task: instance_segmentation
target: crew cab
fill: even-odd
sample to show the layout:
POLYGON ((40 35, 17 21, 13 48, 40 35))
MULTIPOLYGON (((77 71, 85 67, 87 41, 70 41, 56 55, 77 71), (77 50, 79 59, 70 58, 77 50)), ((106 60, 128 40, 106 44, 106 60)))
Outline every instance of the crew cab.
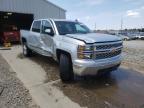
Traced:
POLYGON ((72 21, 57 19, 41 19, 37 20, 34 20, 31 27, 30 31, 21 30, 21 37, 23 52, 24 56, 28 56, 27 57, 31 56, 33 52, 35 52, 44 56, 52 57, 52 58, 58 62, 59 62, 60 76, 61 80, 64 81, 69 81, 74 80, 74 75, 84 76, 87 75, 95 75, 102 70, 107 70, 106 72, 110 73, 109 72, 117 69, 121 63, 121 58, 122 60, 121 54, 123 46, 123 42, 122 42, 121 38, 120 38, 116 36, 104 34, 92 33, 90 29, 85 25, 84 24, 77 21, 72 21))

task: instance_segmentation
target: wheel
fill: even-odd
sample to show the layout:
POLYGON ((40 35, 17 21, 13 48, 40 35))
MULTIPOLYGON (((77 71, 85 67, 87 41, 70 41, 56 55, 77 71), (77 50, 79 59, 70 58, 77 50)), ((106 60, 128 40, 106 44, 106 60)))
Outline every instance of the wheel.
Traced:
POLYGON ((63 82, 66 82, 74 80, 74 76, 72 68, 72 63, 70 57, 64 54, 61 54, 60 57, 60 77, 63 82))
POLYGON ((2 41, 0 39, 0 45, 2 45, 2 41))
POLYGON ((0 44, 3 45, 4 43, 3 39, 0 39, 0 44))
POLYGON ((24 42, 22 46, 23 48, 23 55, 26 57, 30 57, 32 55, 32 51, 28 48, 26 42, 24 42))

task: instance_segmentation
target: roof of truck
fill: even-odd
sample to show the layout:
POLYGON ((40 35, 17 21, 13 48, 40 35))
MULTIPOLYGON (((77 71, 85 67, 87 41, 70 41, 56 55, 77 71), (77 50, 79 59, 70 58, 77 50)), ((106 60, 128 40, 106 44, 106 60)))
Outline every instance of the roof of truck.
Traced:
POLYGON ((74 20, 70 20, 64 19, 52 19, 50 20, 59 21, 65 21, 76 22, 74 20))
POLYGON ((62 19, 56 19, 48 18, 46 19, 38 19, 33 21, 35 21, 48 20, 59 21, 63 21, 72 22, 76 22, 76 20, 72 20, 62 19))

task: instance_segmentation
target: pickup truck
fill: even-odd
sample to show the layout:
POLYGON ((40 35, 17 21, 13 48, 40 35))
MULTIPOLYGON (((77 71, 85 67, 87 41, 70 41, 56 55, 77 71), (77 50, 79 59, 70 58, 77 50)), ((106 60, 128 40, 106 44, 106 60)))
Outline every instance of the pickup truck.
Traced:
POLYGON ((96 75, 103 70, 108 70, 105 72, 109 73, 114 70, 115 70, 120 66, 122 58, 121 55, 123 44, 122 39, 117 36, 110 35, 104 34, 92 33, 88 27, 82 23, 81 23, 77 21, 72 21, 57 19, 41 19, 37 20, 34 20, 31 27, 30 31, 21 30, 21 37, 23 52, 24 56, 28 56, 27 57, 31 56, 34 52, 42 55, 45 56, 51 57, 59 63, 60 77, 63 82, 67 81, 71 81, 74 80, 74 75, 82 76, 89 75, 96 75))

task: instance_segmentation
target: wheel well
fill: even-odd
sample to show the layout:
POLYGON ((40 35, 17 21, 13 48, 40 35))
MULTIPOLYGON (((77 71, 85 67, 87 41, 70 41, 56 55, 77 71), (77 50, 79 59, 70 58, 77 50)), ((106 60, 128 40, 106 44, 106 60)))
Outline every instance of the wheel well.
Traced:
POLYGON ((26 42, 26 39, 24 38, 22 38, 22 43, 26 42))
POLYGON ((60 60, 60 55, 63 54, 67 55, 70 59, 72 63, 71 54, 68 52, 63 50, 57 49, 56 52, 57 58, 59 62, 60 60))

